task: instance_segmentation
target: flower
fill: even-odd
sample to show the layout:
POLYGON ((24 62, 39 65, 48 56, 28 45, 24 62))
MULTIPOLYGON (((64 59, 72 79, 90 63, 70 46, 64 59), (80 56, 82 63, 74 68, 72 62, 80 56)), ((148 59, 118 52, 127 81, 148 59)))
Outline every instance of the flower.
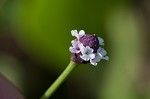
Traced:
POLYGON ((80 48, 84 45, 78 41, 74 40, 72 41, 71 42, 73 47, 70 47, 69 50, 73 53, 79 53, 80 52, 80 48))
POLYGON ((97 65, 97 61, 98 62, 102 59, 109 60, 109 57, 105 55, 108 53, 102 48, 99 48, 97 51, 97 52, 94 59, 90 60, 90 63, 95 66, 97 65))
POLYGON ((78 34, 78 31, 76 30, 72 30, 71 32, 72 36, 78 37, 76 38, 78 39, 84 35, 85 35, 85 31, 84 30, 80 30, 78 34))
POLYGON ((102 48, 97 51, 100 53, 101 57, 101 59, 109 60, 109 57, 105 55, 107 54, 107 53, 105 49, 103 48, 102 48))
POLYGON ((90 63, 95 66, 97 65, 97 61, 98 62, 101 60, 100 53, 96 53, 95 56, 95 58, 90 60, 90 63))
POLYGON ((95 58, 95 54, 93 53, 93 49, 88 46, 84 47, 84 45, 82 49, 81 47, 81 51, 82 55, 79 56, 85 61, 88 61, 95 58))
POLYGON ((98 37, 94 34, 85 34, 85 31, 84 30, 80 30, 78 34, 78 31, 76 30, 72 30, 71 32, 72 36, 75 36, 76 38, 76 39, 71 41, 72 45, 69 49, 72 54, 71 55, 71 60, 77 63, 90 63, 95 66, 97 65, 97 63, 103 59, 105 60, 109 60, 109 57, 105 55, 107 54, 107 53, 105 49, 100 46, 103 46, 104 44, 104 40, 100 37, 98 37))

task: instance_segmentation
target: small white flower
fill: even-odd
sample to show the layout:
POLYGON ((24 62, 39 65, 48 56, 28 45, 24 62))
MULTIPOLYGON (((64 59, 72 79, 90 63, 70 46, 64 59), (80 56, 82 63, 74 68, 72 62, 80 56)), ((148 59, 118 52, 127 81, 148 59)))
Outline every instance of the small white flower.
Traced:
POLYGON ((99 48, 97 51, 96 56, 95 54, 95 58, 90 60, 90 63, 95 66, 97 65, 97 61, 98 62, 102 59, 109 60, 109 57, 105 55, 108 53, 102 48, 99 48))
POLYGON ((79 53, 80 52, 80 48, 84 47, 83 46, 83 44, 76 40, 72 40, 71 43, 72 43, 72 47, 69 48, 69 50, 73 53, 79 53))
POLYGON ((95 54, 93 53, 93 49, 88 46, 84 47, 83 45, 81 48, 81 51, 82 55, 80 56, 83 60, 88 61, 95 58, 95 54))
POLYGON ((98 37, 99 43, 100 45, 104 45, 104 40, 100 37, 98 37))
POLYGON ((98 62, 102 59, 102 55, 100 53, 101 48, 99 46, 99 50, 98 48, 96 55, 95 53, 95 58, 90 60, 90 63, 95 66, 97 65, 97 61, 98 62))
POLYGON ((90 60, 90 63, 95 66, 97 65, 97 61, 98 63, 101 59, 101 57, 100 53, 96 53, 95 56, 95 58, 90 60))
POLYGON ((102 59, 109 60, 109 57, 105 55, 107 54, 107 53, 105 49, 104 48, 100 48, 98 51, 100 54, 102 59))
POLYGON ((78 34, 78 31, 76 30, 72 30, 71 32, 72 36, 78 37, 76 38, 78 39, 84 35, 85 35, 85 31, 84 30, 80 30, 78 34))

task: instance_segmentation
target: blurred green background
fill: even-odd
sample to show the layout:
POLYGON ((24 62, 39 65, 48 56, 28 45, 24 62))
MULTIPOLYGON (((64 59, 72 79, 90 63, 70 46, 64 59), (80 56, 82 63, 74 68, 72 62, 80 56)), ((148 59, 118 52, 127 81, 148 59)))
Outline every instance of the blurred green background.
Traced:
POLYGON ((73 71, 69 77, 50 99, 150 99, 150 52, 149 53, 150 47, 149 43, 150 41, 150 27, 149 29, 150 21, 150 0, 85 0, 1 0, 0 3, 0 73, 2 74, 17 87, 26 99, 38 99, 66 67, 70 60, 70 53, 68 49, 71 44, 72 37, 70 31, 74 29, 80 30, 82 29, 86 31, 86 33, 95 34, 105 39, 105 48, 108 52, 108 56, 110 57, 110 62, 102 61, 95 67, 89 64, 85 65, 81 65, 73 71))

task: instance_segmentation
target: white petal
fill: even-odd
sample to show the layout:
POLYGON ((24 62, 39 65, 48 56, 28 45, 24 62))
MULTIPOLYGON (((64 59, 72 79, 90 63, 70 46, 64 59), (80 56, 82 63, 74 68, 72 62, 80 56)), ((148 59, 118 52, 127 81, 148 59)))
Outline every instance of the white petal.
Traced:
POLYGON ((78 46, 78 42, 77 41, 73 41, 72 44, 73 47, 77 48, 78 46))
POLYGON ((97 53, 100 53, 101 49, 101 47, 99 47, 97 51, 97 53))
POLYGON ((73 40, 72 39, 71 44, 75 42, 75 40, 73 40))
POLYGON ((100 45, 104 45, 104 40, 102 38, 98 37, 99 43, 100 45))
POLYGON ((83 36, 84 34, 85 36, 85 31, 84 30, 80 30, 79 33, 79 35, 83 36))
POLYGON ((101 59, 103 59, 107 60, 108 62, 109 58, 110 57, 106 56, 101 59))
POLYGON ((80 56, 83 60, 88 61, 89 59, 90 58, 86 55, 81 55, 83 56, 80 56))
POLYGON ((85 51, 86 49, 87 53, 90 53, 88 54, 93 53, 94 50, 88 46, 86 46, 85 51))
POLYGON ((83 55, 86 54, 87 51, 86 48, 87 47, 81 46, 80 51, 81 49, 81 52, 83 55))
POLYGON ((101 60, 101 54, 99 53, 97 53, 94 59, 97 63, 98 62, 101 60))
POLYGON ((75 53, 75 48, 73 47, 69 47, 70 52, 75 53))
POLYGON ((71 32, 72 36, 73 36, 77 37, 78 35, 78 31, 76 30, 72 30, 71 32))
POLYGON ((82 43, 79 43, 78 45, 80 49, 81 53, 83 53, 85 48, 82 43))
POLYGON ((100 51, 100 53, 103 57, 104 56, 107 54, 106 50, 102 48, 100 51))
POLYGON ((89 57, 90 59, 94 59, 95 58, 95 54, 90 54, 89 57))
POLYGON ((72 45, 74 42, 78 42, 78 40, 77 39, 73 40, 71 42, 72 45))
POLYGON ((97 65, 97 62, 94 60, 90 60, 90 63, 95 66, 97 65))

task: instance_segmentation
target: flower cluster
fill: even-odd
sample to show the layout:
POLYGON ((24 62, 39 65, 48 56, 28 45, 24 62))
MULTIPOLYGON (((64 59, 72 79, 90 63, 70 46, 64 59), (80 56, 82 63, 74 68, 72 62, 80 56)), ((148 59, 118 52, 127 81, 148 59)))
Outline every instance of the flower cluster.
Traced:
POLYGON ((108 53, 104 50, 104 48, 99 47, 104 45, 104 40, 102 38, 98 37, 94 34, 95 35, 85 34, 85 31, 84 30, 80 30, 78 34, 78 31, 76 30, 72 30, 71 32, 72 36, 75 36, 76 38, 76 39, 71 41, 72 45, 69 49, 72 54, 71 60, 77 63, 90 63, 95 66, 97 65, 97 61, 98 62, 102 59, 109 60, 109 57, 105 55, 108 53))

